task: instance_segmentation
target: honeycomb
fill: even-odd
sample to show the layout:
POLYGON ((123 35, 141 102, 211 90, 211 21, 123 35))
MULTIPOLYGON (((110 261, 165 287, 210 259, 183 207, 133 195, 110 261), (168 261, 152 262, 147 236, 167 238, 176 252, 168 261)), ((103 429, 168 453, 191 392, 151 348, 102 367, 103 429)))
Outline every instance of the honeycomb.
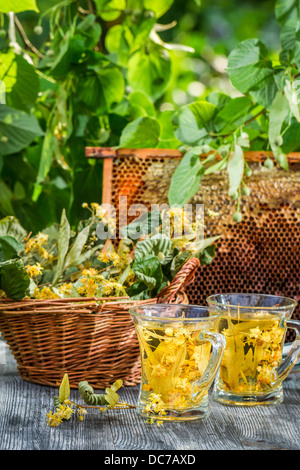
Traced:
MULTIPOLYGON (((216 245, 216 255, 211 264, 199 267, 194 284, 186 289, 190 303, 203 304, 209 295, 222 292, 253 292, 280 295, 294 298, 300 303, 300 280, 299 276, 300 248, 300 163, 291 163, 289 172, 276 168, 267 171, 259 160, 247 163, 252 170, 252 175, 246 178, 245 182, 251 191, 250 196, 243 196, 240 209, 244 219, 238 224, 233 222, 232 217, 236 203, 228 197, 228 181, 226 171, 204 177, 199 190, 191 202, 195 204, 204 204, 204 208, 208 208, 219 213, 219 217, 212 219, 205 217, 205 236, 222 235, 216 245)), ((134 204, 150 209, 151 204, 168 204, 167 196, 172 174, 179 163, 180 157, 147 153, 146 158, 144 153, 135 150, 132 154, 118 154, 112 161, 109 175, 104 165, 103 180, 111 178, 110 194, 105 193, 103 202, 110 202, 118 209, 119 196, 128 196, 127 206, 134 204)), ((286 342, 294 339, 294 330, 287 330, 286 342)), ((300 318, 300 304, 295 308, 293 318, 300 318)))

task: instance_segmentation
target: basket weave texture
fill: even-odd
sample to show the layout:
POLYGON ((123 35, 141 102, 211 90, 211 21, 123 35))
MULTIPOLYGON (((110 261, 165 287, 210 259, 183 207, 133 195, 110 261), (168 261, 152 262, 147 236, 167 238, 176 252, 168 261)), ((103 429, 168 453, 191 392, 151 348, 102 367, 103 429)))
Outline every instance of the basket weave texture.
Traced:
POLYGON ((99 299, 92 298, 54 299, 25 299, 18 301, 3 298, 0 303, 0 330, 15 358, 20 376, 25 380, 33 383, 50 386, 58 386, 63 377, 64 373, 68 373, 71 388, 77 388, 80 381, 86 380, 96 388, 105 388, 118 379, 122 379, 125 386, 134 385, 140 382, 141 371, 139 346, 133 322, 129 313, 130 307, 153 303, 189 303, 183 288, 193 281, 196 271, 200 264, 198 258, 191 258, 181 269, 174 278, 171 284, 162 290, 156 298, 142 301, 133 301, 127 298, 99 299))

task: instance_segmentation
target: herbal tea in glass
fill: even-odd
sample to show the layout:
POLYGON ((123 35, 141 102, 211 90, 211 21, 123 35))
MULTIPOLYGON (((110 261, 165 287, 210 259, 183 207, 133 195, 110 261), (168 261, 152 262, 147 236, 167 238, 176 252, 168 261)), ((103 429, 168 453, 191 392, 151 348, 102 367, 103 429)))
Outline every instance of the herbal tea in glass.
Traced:
POLYGON ((290 371, 300 353, 299 340, 300 322, 289 319, 296 304, 294 300, 280 297, 256 294, 221 294, 209 297, 207 301, 215 310, 216 306, 223 314, 219 324, 219 330, 224 336, 226 340, 226 348, 215 383, 213 395, 216 400, 226 404, 246 405, 278 403, 283 400, 282 382, 290 371), (286 361, 282 362, 282 353, 287 327, 295 328, 299 338, 294 344, 292 355, 286 361))
POLYGON ((150 419, 165 420, 173 420, 178 419, 185 420, 202 418, 208 415, 209 411, 208 400, 208 390, 215 376, 224 351, 225 343, 223 336, 217 333, 219 316, 212 313, 210 317, 207 307, 163 304, 157 304, 135 308, 131 310, 139 342, 141 354, 142 377, 138 407, 140 414, 150 419))

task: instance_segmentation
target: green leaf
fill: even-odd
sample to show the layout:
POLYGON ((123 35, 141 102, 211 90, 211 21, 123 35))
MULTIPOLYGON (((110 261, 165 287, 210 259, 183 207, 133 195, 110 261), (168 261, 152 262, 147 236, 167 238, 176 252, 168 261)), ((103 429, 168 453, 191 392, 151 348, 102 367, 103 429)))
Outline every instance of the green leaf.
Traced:
POLYGON ((285 120, 289 114, 289 105, 285 95, 280 91, 278 91, 272 104, 270 108, 269 117, 269 125, 268 136, 271 148, 273 152, 274 156, 276 160, 284 169, 288 170, 288 164, 286 156, 283 153, 281 149, 277 144, 276 141, 281 134, 283 124, 285 120))
POLYGON ((129 28, 124 25, 116 24, 109 28, 105 37, 105 44, 106 48, 110 54, 115 54, 118 58, 118 64, 122 65, 127 67, 128 57, 129 59, 130 50, 133 40, 133 35, 129 28))
POLYGON ((132 266, 132 269, 136 276, 136 278, 143 282, 148 288, 151 292, 155 288, 159 288, 163 278, 162 268, 160 262, 157 257, 153 256, 149 256, 134 262, 132 266))
POLYGON ((135 106, 143 108, 148 116, 153 117, 155 117, 156 112, 153 103, 145 93, 140 91, 132 92, 129 96, 129 101, 132 106, 135 106))
POLYGON ((13 193, 9 187, 4 181, 0 180, 0 192, 1 196, 0 201, 0 209, 3 214, 7 214, 11 215, 14 214, 14 210, 12 205, 13 193))
POLYGON ((16 56, 12 49, 10 49, 4 53, 0 53, 0 80, 5 84, 5 90, 6 94, 10 93, 17 79, 17 64, 15 60, 16 56))
POLYGON ((285 58, 280 60, 282 63, 286 62, 295 62, 295 63, 299 69, 300 63, 300 23, 298 18, 292 19, 283 24, 280 34, 280 40, 283 50, 281 56, 285 58))
POLYGON ((233 151, 232 151, 228 161, 227 169, 229 177, 229 194, 235 193, 238 189, 241 183, 243 177, 244 171, 244 154, 242 148, 236 144, 233 151))
POLYGON ((292 113, 298 122, 300 122, 300 118, 299 99, 299 91, 298 91, 296 86, 295 81, 289 81, 287 80, 284 87, 284 93, 286 97, 289 104, 290 109, 292 113))
POLYGON ((29 63, 20 55, 16 55, 15 60, 17 67, 17 78, 16 82, 13 86, 10 96, 14 107, 27 111, 31 109, 35 103, 40 89, 40 83, 39 78, 36 72, 34 67, 29 63))
POLYGON ((11 12, 18 13, 24 11, 34 11, 39 12, 39 10, 36 4, 36 0, 5 0, 7 1, 2 1, 0 5, 0 12, 7 13, 11 12))
POLYGON ((140 260, 148 256, 157 256, 161 253, 166 257, 171 253, 173 244, 171 240, 165 235, 161 234, 158 234, 150 238, 140 241, 136 245, 134 255, 134 261, 140 260))
POLYGON ((191 256, 191 253, 187 251, 183 251, 173 258, 171 265, 171 272, 173 278, 184 265, 191 256))
POLYGON ((106 394, 105 393, 105 398, 109 405, 110 406, 114 407, 117 403, 119 399, 119 395, 114 391, 110 388, 108 386, 105 390, 106 394))
POLYGON ((275 6, 275 13, 277 20, 280 25, 284 25, 286 23, 291 20, 298 20, 300 16, 300 4, 299 0, 277 0, 275 6))
POLYGON ((121 101, 124 95, 124 79, 122 74, 118 68, 113 66, 108 66, 99 69, 99 70, 94 69, 93 72, 82 80, 82 85, 79 91, 79 97, 82 102, 88 109, 93 110, 100 114, 104 114, 110 112, 115 105, 121 101))
POLYGON ((127 125, 123 130, 120 139, 119 148, 155 148, 158 143, 159 139, 160 131, 160 126, 157 120, 149 117, 140 117, 127 125))
POLYGON ((7 140, 5 142, 1 141, 1 154, 6 155, 18 152, 28 146, 35 138, 43 135, 43 131, 41 129, 35 116, 9 107, 5 105, 0 105, 0 136, 4 136, 7 140))
POLYGON ((17 240, 11 236, 7 235, 3 235, 5 236, 0 236, 0 246, 1 244, 0 253, 0 260, 2 261, 6 261, 10 259, 17 258, 20 251, 24 249, 24 245, 23 245, 17 240))
POLYGON ((8 216, 0 220, 0 236, 3 236, 8 235, 12 237, 18 241, 18 242, 23 243, 27 233, 16 218, 12 216, 8 216))
POLYGON ((32 201, 37 201, 38 197, 39 197, 42 190, 42 185, 51 168, 53 160, 54 152, 55 150, 58 151, 58 144, 56 136, 53 133, 51 129, 49 129, 44 137, 42 149, 37 176, 32 197, 32 201))
POLYGON ((195 241, 197 242, 192 242, 193 250, 193 254, 194 252, 195 256, 199 257, 201 253, 205 251, 208 247, 212 246, 221 236, 222 235, 219 235, 199 240, 195 241))
POLYGON ((156 18, 159 18, 167 12, 170 8, 174 2, 174 0, 144 0, 144 7, 149 10, 153 11, 155 14, 156 18))
POLYGON ((145 300, 150 298, 150 292, 146 284, 142 282, 138 281, 137 281, 130 285, 130 286, 127 290, 127 292, 130 298, 134 300, 145 300))
POLYGON ((215 251, 216 247, 215 245, 211 245, 203 250, 199 257, 201 265, 206 265, 210 264, 213 260, 215 256, 215 251))
POLYGON ((64 265, 64 269, 71 266, 78 264, 78 260, 81 254, 89 235, 90 227, 88 226, 79 232, 73 244, 66 257, 64 265))
POLYGON ((101 27, 99 23, 97 23, 97 19, 96 15, 92 14, 88 14, 77 26, 76 28, 76 32, 78 32, 83 36, 85 37, 85 44, 87 49, 91 49, 96 45, 100 38, 101 34, 101 27))
POLYGON ((69 29, 65 34, 63 40, 55 44, 54 51, 55 53, 52 59, 47 57, 40 62, 40 68, 49 67, 51 71, 51 75, 55 78, 64 78, 69 72, 72 64, 76 64, 82 61, 83 54, 87 53, 86 52, 85 37, 80 34, 74 34, 69 29))
POLYGON ((173 122, 174 114, 174 110, 166 110, 158 113, 157 119, 161 128, 159 145, 158 143, 157 148, 176 149, 180 146, 180 142, 175 135, 173 122))
POLYGON ((65 373, 59 388, 59 401, 62 403, 69 398, 70 394, 70 388, 68 375, 69 374, 65 373))
POLYGON ((197 121, 199 127, 201 128, 204 126, 206 127, 213 118, 216 112, 217 108, 215 105, 207 101, 203 100, 199 100, 187 105, 188 107, 193 113, 197 121))
POLYGON ((168 198, 170 206, 178 205, 181 206, 189 202, 192 197, 196 194, 199 189, 201 180, 204 174, 204 168, 198 155, 196 155, 192 149, 191 151, 186 152, 176 169, 172 177, 168 194, 168 198))
POLYGON ((255 91, 263 87, 269 80, 273 78, 273 73, 272 62, 268 60, 266 47, 257 39, 248 39, 241 42, 230 54, 228 60, 228 71, 229 77, 232 83, 237 89, 243 93, 247 93, 251 90, 255 91))
POLYGON ((59 279, 63 272, 65 263, 65 258, 69 248, 70 232, 70 226, 66 214, 65 210, 63 210, 60 223, 58 241, 58 260, 54 277, 53 281, 53 285, 55 285, 59 279))
POLYGON ((179 111, 176 120, 177 128, 175 131, 175 135, 178 140, 184 144, 193 146, 199 144, 202 140, 207 134, 207 130, 203 128, 199 129, 196 117, 192 111, 188 106, 183 106, 179 111))
POLYGON ((26 290, 29 288, 30 282, 30 278, 25 269, 22 260, 16 259, 5 261, 0 263, 0 288, 4 291, 8 298, 16 300, 20 300, 24 298, 26 294, 26 290))
POLYGON ((131 86, 134 91, 142 91, 154 101, 161 97, 168 85, 171 77, 171 64, 169 56, 164 49, 153 44, 146 55, 144 49, 140 49, 131 55, 128 61, 128 70, 127 75, 129 86, 131 86))
POLYGON ((244 123, 248 118, 253 116, 249 113, 253 107, 252 100, 248 97, 236 97, 238 98, 233 98, 228 102, 225 105, 218 113, 215 120, 215 127, 217 131, 225 134, 231 132, 244 123))
POLYGON ((126 0, 95 0, 97 11, 99 15, 103 20, 107 21, 111 21, 115 20, 120 16, 122 11, 126 8, 126 0))
POLYGON ((286 154, 296 151, 300 149, 300 123, 298 122, 294 119, 291 120, 291 125, 286 129, 282 137, 283 137, 282 151, 286 154))

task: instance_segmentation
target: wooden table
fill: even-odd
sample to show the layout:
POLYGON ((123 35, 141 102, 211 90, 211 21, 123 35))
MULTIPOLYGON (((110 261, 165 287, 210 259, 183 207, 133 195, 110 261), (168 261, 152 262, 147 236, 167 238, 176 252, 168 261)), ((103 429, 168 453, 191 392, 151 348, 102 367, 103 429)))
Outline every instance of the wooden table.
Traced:
MULTIPOLYGON (((300 450, 299 426, 300 422, 300 372, 291 373, 284 383, 285 398, 283 403, 275 406, 255 407, 235 407, 218 404, 210 398, 211 415, 204 421, 165 423, 161 426, 149 425, 132 409, 102 413, 97 410, 90 410, 83 423, 75 416, 56 427, 47 426, 46 414, 53 406, 53 395, 57 395, 58 390, 50 387, 32 384, 21 379, 16 370, 15 364, 10 355, 6 354, 6 363, 0 366, 0 450, 102 450, 103 459, 113 455, 115 459, 123 455, 134 456, 136 451, 143 449, 145 457, 154 459, 161 455, 161 464, 172 453, 186 459, 188 455, 196 457, 198 450, 300 450)), ((119 396, 126 402, 135 404, 138 396, 138 386, 122 388, 119 396)), ((72 390, 71 395, 74 400, 83 403, 77 390, 72 390)))

